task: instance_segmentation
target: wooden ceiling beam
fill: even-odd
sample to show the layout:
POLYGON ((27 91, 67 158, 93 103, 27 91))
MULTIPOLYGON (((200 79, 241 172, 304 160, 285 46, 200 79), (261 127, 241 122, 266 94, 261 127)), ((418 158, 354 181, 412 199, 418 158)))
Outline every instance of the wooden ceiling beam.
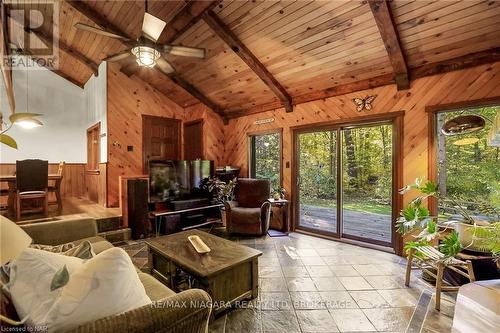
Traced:
POLYGON ((208 25, 249 67, 271 90, 279 99, 281 101, 287 113, 293 111, 292 99, 286 90, 257 58, 224 23, 214 12, 208 11, 203 15, 203 19, 208 25))
MULTIPOLYGON (((121 29, 109 21, 102 15, 96 11, 83 1, 65 0, 65 2, 82 15, 91 21, 100 28, 109 32, 126 37, 133 39, 133 37, 128 35, 121 29)), ((128 47, 132 46, 133 43, 126 42, 122 40, 116 39, 120 41, 124 45, 128 47)))
MULTIPOLYGON (((164 74, 170 78, 174 83, 181 87, 189 93, 194 97, 214 111, 214 112, 218 114, 224 119, 226 118, 226 114, 224 112, 222 108, 221 108, 209 99, 195 87, 193 85, 186 81, 175 73, 169 74, 164 74)), ((158 70, 157 71, 162 74, 163 73, 158 70)))
POLYGON ((385 0, 369 0, 369 4, 377 25, 380 34, 383 41, 393 68, 395 81, 398 89, 399 90, 409 89, 410 85, 408 69, 402 49, 396 27, 392 18, 391 11, 388 4, 385 0))
POLYGON ((198 22, 206 12, 212 10, 220 1, 187 1, 187 3, 184 7, 166 26, 158 39, 158 43, 163 44, 171 43, 174 41, 190 28, 198 22))
POLYGON ((410 75, 412 79, 418 78, 426 76, 435 75, 457 70, 468 68, 481 65, 500 61, 500 47, 469 54, 452 59, 434 63, 427 64, 414 68, 410 70, 410 75))
MULTIPOLYGON (((363 90, 370 89, 395 83, 394 82, 393 74, 387 74, 377 77, 332 87, 327 89, 293 97, 293 102, 295 105, 328 98, 363 90)), ((231 119, 277 109, 283 107, 277 103, 267 103, 269 104, 260 105, 247 110, 239 110, 227 112, 228 118, 231 119)))
POLYGON ((88 58, 83 54, 71 47, 66 44, 60 40, 58 40, 56 38, 45 33, 40 30, 36 30, 27 28, 25 28, 25 32, 32 33, 40 39, 45 45, 53 43, 53 40, 57 40, 58 45, 59 49, 60 49, 68 55, 83 64, 87 67, 93 72, 95 76, 98 76, 98 66, 92 59, 88 58))
MULTIPOLYGON (((81 1, 73 1, 67 0, 66 2, 81 14, 86 17, 99 27, 115 34, 121 35, 125 37, 132 38, 93 9, 81 1)), ((158 70, 154 69, 158 74, 167 76, 170 80, 190 94, 222 117, 226 122, 226 116, 222 109, 209 99, 195 87, 183 79, 175 73, 169 75, 165 74, 158 70)), ((125 75, 129 76, 133 75, 136 71, 129 63, 125 66, 122 66, 121 70, 125 75)), ((172 20, 173 24, 178 27, 174 21, 179 19, 177 17, 182 17, 182 20, 187 20, 188 16, 190 20, 197 18, 188 13, 193 13, 193 8, 189 12, 179 16, 179 14, 172 20)), ((204 6, 208 3, 215 5, 217 1, 213 1, 214 4, 210 1, 195 1, 190 8, 192 8, 196 2, 196 9, 202 2, 204 6)), ((129 43, 116 39, 125 46, 130 46, 129 43)), ((190 24, 188 21, 183 21, 186 26, 190 24)))

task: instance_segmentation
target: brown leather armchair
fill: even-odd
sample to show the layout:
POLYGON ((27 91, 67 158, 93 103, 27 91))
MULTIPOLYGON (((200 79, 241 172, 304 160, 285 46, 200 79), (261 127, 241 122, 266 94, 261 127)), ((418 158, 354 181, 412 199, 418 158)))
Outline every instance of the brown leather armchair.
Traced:
POLYGON ((238 178, 234 193, 235 197, 234 201, 228 201, 224 203, 226 214, 226 228, 229 233, 255 235, 263 235, 267 233, 269 226, 271 206, 268 200, 270 196, 270 181, 265 179, 238 178))

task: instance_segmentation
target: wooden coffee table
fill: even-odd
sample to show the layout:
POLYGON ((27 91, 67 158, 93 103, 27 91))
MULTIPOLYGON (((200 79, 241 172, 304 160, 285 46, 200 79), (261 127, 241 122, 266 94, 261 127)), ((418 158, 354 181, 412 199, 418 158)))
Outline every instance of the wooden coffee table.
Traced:
POLYGON ((151 274, 170 288, 176 291, 188 288, 200 288, 208 292, 212 298, 214 311, 218 313, 224 310, 230 305, 242 300, 256 298, 258 294, 258 258, 262 252, 210 234, 199 230, 189 230, 170 235, 158 237, 147 241, 149 249, 149 265, 151 274), (211 248, 211 252, 204 254, 198 254, 188 240, 189 235, 197 235, 211 248))

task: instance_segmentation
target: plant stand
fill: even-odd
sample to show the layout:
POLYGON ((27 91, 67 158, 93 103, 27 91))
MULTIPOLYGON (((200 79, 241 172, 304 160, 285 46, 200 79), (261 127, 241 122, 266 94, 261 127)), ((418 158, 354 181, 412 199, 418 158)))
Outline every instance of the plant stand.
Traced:
POLYGON ((427 274, 436 278, 436 296, 435 309, 439 311, 440 309, 440 300, 442 291, 452 291, 457 292, 460 286, 453 286, 449 284, 443 279, 443 275, 445 268, 449 269, 469 279, 470 282, 474 282, 475 278, 471 262, 468 260, 464 261, 453 258, 446 258, 444 254, 440 252, 435 248, 431 246, 423 246, 410 249, 407 260, 405 285, 409 286, 410 283, 411 271, 419 268, 427 274), (432 269, 436 270, 436 273, 432 272, 432 269))

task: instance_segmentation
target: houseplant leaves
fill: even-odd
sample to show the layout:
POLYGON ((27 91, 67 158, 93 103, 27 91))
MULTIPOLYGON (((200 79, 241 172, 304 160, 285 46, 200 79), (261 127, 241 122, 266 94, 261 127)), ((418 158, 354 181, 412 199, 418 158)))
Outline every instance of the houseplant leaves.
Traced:
POLYGON ((0 134, 0 142, 12 148, 17 149, 18 147, 16 141, 10 136, 6 134, 0 134))

